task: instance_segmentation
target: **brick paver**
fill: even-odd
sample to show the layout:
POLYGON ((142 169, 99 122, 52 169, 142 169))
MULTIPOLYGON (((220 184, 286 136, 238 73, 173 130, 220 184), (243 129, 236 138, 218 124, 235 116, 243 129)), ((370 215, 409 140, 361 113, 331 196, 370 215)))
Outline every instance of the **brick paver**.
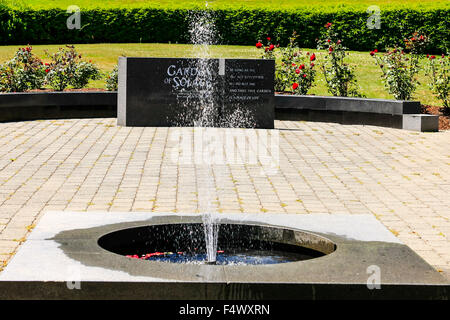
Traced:
MULTIPOLYGON (((0 123, 0 269, 5 265, 36 224, 43 213, 49 210, 92 211, 200 212, 204 211, 227 212, 262 212, 304 214, 326 213, 333 214, 372 214, 397 236, 437 269, 450 278, 450 148, 450 132, 422 133, 368 126, 347 126, 336 124, 293 121, 276 121, 276 131, 232 129, 233 134, 246 134, 263 142, 267 132, 271 138, 278 134, 277 149, 271 149, 275 144, 266 145, 267 158, 276 161, 273 168, 264 163, 247 161, 256 144, 252 142, 244 150, 238 149, 237 157, 243 164, 228 159, 222 163, 214 162, 210 167, 201 161, 188 161, 182 157, 191 153, 193 160, 197 156, 192 147, 195 135, 193 128, 128 128, 116 126, 116 119, 65 120, 0 123), (179 144, 178 136, 182 137, 184 144, 179 144)), ((219 148, 205 146, 197 153, 198 158, 219 148)), ((214 133, 227 133, 224 128, 214 133)))

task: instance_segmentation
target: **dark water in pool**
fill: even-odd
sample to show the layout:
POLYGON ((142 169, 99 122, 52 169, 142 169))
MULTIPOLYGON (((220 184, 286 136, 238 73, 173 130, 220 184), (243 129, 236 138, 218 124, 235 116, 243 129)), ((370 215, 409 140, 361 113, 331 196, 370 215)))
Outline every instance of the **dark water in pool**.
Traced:
MULTIPOLYGON (((269 251, 247 250, 245 251, 240 251, 228 252, 218 251, 217 256, 216 265, 252 265, 273 264, 293 262, 296 261, 310 259, 311 257, 306 255, 295 253, 289 253, 277 251, 269 251)), ((206 263, 207 256, 206 253, 164 252, 166 253, 156 253, 144 255, 140 257, 136 256, 128 256, 128 257, 151 261, 155 261, 175 263, 185 263, 202 264, 206 263)))

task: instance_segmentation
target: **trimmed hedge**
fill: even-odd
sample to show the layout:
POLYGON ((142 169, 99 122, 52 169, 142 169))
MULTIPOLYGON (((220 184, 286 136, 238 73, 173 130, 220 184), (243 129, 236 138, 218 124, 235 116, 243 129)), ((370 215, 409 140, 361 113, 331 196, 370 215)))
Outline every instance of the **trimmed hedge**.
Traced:
MULTIPOLYGON (((269 35, 282 45, 286 45, 293 30, 297 30, 300 47, 316 48, 315 39, 319 37, 325 23, 330 22, 334 23, 344 42, 351 50, 372 50, 376 48, 383 50, 386 46, 394 44, 402 45, 404 38, 410 36, 415 30, 430 37, 428 51, 437 53, 446 52, 450 49, 450 9, 415 10, 411 9, 381 11, 381 29, 367 29, 366 22, 369 14, 364 11, 347 11, 327 12, 295 10, 291 11, 236 9, 213 10, 221 44, 254 45, 257 40, 269 35)), ((60 9, 42 10, 14 10, 0 7, 0 45, 25 44, 106 43, 135 43, 139 42, 154 43, 189 43, 189 21, 190 11, 186 9, 166 9, 148 8, 126 9, 94 9, 81 11, 81 30, 67 30, 66 20, 71 15, 60 9)))

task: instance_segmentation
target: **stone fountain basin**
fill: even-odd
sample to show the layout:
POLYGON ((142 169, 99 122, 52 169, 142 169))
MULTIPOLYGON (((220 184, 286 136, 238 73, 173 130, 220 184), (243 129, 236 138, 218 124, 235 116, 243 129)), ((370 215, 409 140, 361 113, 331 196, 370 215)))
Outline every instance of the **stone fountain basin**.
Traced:
MULTIPOLYGON (((256 264, 285 263, 313 259, 335 252, 336 245, 327 238, 311 233, 293 229, 247 223, 241 224, 234 221, 223 221, 220 225, 217 242, 217 250, 223 251, 223 257, 219 263, 234 264, 250 264, 245 261, 256 264), (230 263, 226 257, 232 255, 230 263), (276 255, 277 258, 268 258, 276 255)), ((206 247, 204 225, 197 222, 175 223, 164 224, 154 223, 137 227, 123 229, 103 235, 104 230, 98 229, 92 231, 100 236, 97 242, 100 247, 110 252, 129 257, 133 255, 140 257, 153 252, 169 252, 173 255, 181 251, 180 257, 186 256, 188 257, 197 256, 201 257, 195 259, 187 258, 188 263, 205 263, 206 253, 206 247)), ((174 257, 172 263, 179 263, 187 260, 174 257)), ((152 258, 151 263, 157 262, 156 259, 152 258)), ((95 234, 92 239, 96 238, 95 234)))
MULTIPOLYGON (((47 212, 0 276, 0 299, 317 299, 370 298, 432 298, 437 299, 448 298, 449 290, 448 282, 433 268, 408 247, 401 242, 371 215, 327 215, 257 214, 220 214, 222 224, 230 226, 241 226, 246 231, 237 236, 265 236, 276 242, 305 247, 323 253, 320 257, 307 260, 270 265, 223 265, 182 264, 132 259, 106 249, 99 244, 99 239, 118 231, 151 226, 198 224, 202 222, 199 215, 178 214, 63 212, 47 212), (369 289, 367 284, 375 266, 380 271, 381 289, 369 289)), ((173 238, 174 234, 166 234, 168 239, 173 238)))

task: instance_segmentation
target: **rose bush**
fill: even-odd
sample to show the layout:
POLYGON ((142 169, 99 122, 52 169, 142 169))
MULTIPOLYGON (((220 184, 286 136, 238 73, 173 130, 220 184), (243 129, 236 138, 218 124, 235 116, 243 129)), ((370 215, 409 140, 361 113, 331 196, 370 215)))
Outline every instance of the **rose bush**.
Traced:
POLYGON ((87 62, 82 61, 82 56, 76 52, 75 47, 68 45, 65 49, 61 48, 54 54, 49 54, 47 51, 47 55, 51 60, 47 70, 46 82, 56 91, 62 91, 71 84, 75 88, 82 88, 86 86, 90 80, 96 80, 102 78, 99 69, 91 61, 87 62))
POLYGON ((51 62, 48 67, 47 71, 46 81, 54 90, 59 91, 63 91, 71 82, 75 72, 76 66, 76 60, 78 59, 78 55, 75 50, 74 46, 67 46, 67 49, 60 48, 55 54, 51 54, 46 51, 47 57, 51 59, 51 62))
POLYGON ((311 88, 314 84, 316 76, 315 63, 316 58, 315 53, 311 54, 308 52, 306 52, 305 56, 303 52, 299 52, 298 56, 303 57, 299 60, 302 60, 300 65, 294 66, 296 67, 295 72, 298 77, 298 86, 295 90, 293 87, 293 91, 295 94, 306 95, 311 88))
POLYGON ((386 49, 386 54, 378 55, 378 50, 373 50, 370 54, 375 60, 382 72, 382 78, 386 88, 397 100, 410 100, 419 83, 417 77, 420 70, 419 61, 420 63, 420 52, 427 38, 416 33, 410 38, 404 40, 405 44, 405 48, 399 47, 395 47, 390 49, 386 49))
POLYGON ((38 89, 42 87, 45 79, 45 67, 42 61, 32 53, 32 46, 26 46, 28 47, 18 49, 13 58, 2 65, 0 65, 0 91, 5 92, 21 92, 34 89, 38 89))
POLYGON ((450 56, 448 55, 442 54, 440 58, 436 58, 436 56, 431 55, 427 55, 427 59, 426 74, 430 80, 429 86, 440 100, 442 100, 444 108, 443 111, 445 115, 450 115, 450 103, 449 99, 450 79, 450 56))
POLYGON ((106 82, 106 89, 109 91, 117 91, 118 87, 118 67, 117 65, 107 77, 106 82))
POLYGON ((280 51, 280 62, 277 66, 275 76, 276 90, 283 91, 287 88, 295 94, 306 95, 314 83, 316 74, 315 68, 315 54, 306 53, 300 50, 297 44, 297 34, 294 32, 290 39, 289 45, 281 50, 280 51))
POLYGON ((90 80, 98 80, 102 78, 102 76, 97 66, 90 61, 88 62, 82 61, 77 64, 74 75, 70 83, 74 88, 78 89, 83 88, 87 86, 90 80))
MULTIPOLYGON (((313 85, 316 73, 314 68, 315 64, 314 62, 316 58, 315 54, 305 53, 300 50, 296 43, 297 35, 294 31, 287 48, 281 48, 270 43, 271 38, 266 38, 269 42, 265 47, 261 58, 270 59, 278 58, 275 69, 275 91, 281 91, 281 92, 289 90, 295 94, 305 95, 313 85), (274 49, 277 48, 277 55, 275 54, 274 49)), ((259 41, 255 46, 262 49, 264 45, 259 41)))
POLYGON ((275 55, 274 51, 275 47, 279 48, 279 45, 275 46, 271 41, 273 40, 269 37, 267 37, 266 40, 266 45, 263 44, 261 40, 260 40, 256 43, 256 47, 263 50, 262 57, 264 59, 275 59, 275 55))
POLYGON ((342 42, 339 38, 338 34, 333 31, 334 27, 332 23, 327 23, 325 26, 326 30, 322 36, 322 39, 318 40, 318 49, 327 49, 327 54, 322 65, 322 69, 328 90, 328 92, 334 96, 340 96, 345 97, 350 96, 359 97, 364 96, 359 93, 359 89, 356 78, 354 68, 344 61, 347 54, 347 48, 343 46, 342 42))

